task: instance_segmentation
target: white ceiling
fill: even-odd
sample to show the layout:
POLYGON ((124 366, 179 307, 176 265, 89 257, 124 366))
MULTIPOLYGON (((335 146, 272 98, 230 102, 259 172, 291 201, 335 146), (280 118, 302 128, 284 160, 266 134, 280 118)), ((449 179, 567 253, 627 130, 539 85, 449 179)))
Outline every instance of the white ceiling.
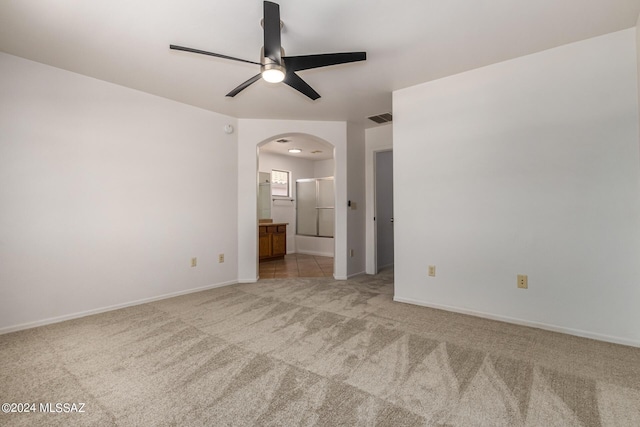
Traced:
POLYGON ((261 153, 266 152, 279 155, 283 155, 317 161, 332 159, 334 147, 330 144, 323 140, 306 134, 293 134, 280 137, 264 144, 259 147, 261 153), (297 148, 302 152, 294 154, 289 153, 288 149, 297 148))
POLYGON ((282 43, 287 55, 358 51, 367 51, 368 61, 300 72, 301 76, 323 97, 314 102, 285 85, 259 81, 234 98, 225 97, 226 93, 259 71, 257 66, 223 59, 169 50, 169 44, 177 44, 257 61, 262 43, 262 2, 258 0, 188 0, 176 1, 138 0, 0 0, 0 50, 15 55, 235 117, 253 118, 323 120, 347 120, 376 126, 365 117, 391 111, 391 92, 397 89, 565 44, 634 26, 640 10, 640 0, 406 0, 394 2, 368 0, 279 1, 283 23, 282 43))

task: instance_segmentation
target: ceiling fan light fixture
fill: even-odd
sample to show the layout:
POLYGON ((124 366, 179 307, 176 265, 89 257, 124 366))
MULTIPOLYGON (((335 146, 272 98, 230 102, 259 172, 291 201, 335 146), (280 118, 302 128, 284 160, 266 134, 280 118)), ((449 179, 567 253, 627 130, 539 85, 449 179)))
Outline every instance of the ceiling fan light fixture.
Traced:
POLYGON ((262 66, 261 72, 262 78, 266 81, 270 83, 278 83, 283 81, 285 76, 284 67, 274 63, 268 64, 262 66))
POLYGON ((366 52, 349 52, 294 56, 286 56, 281 43, 281 35, 283 24, 280 18, 280 6, 272 1, 263 1, 263 18, 261 22, 263 29, 263 46, 261 50, 261 61, 257 62, 212 52, 174 45, 169 45, 170 49, 180 50, 200 54, 212 56, 230 60, 260 65, 260 72, 239 85, 225 96, 234 97, 251 85, 261 79, 273 83, 282 82, 314 101, 321 96, 295 72, 306 70, 366 60, 366 52))

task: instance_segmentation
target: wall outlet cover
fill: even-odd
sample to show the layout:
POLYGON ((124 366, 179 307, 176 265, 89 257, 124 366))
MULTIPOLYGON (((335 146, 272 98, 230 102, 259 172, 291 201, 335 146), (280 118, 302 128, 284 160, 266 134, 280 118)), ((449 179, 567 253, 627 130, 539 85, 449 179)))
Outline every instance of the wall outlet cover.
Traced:
POLYGON ((528 276, 526 275, 518 275, 517 278, 517 287, 521 289, 528 289, 528 276))
POLYGON ((436 267, 434 265, 430 265, 428 268, 428 275, 431 277, 435 277, 436 275, 436 267))

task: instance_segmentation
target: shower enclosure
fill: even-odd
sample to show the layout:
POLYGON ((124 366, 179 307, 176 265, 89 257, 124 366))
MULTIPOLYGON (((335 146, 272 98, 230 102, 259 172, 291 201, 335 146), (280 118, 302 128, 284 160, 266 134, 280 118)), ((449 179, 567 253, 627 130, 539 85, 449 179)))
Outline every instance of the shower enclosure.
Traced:
POLYGON ((258 219, 271 219, 271 192, 270 173, 264 172, 259 172, 259 179, 258 202, 258 219))
POLYGON ((334 181, 333 177, 322 178, 300 179, 296 181, 297 213, 297 227, 296 234, 301 236, 324 237, 334 237, 334 181))

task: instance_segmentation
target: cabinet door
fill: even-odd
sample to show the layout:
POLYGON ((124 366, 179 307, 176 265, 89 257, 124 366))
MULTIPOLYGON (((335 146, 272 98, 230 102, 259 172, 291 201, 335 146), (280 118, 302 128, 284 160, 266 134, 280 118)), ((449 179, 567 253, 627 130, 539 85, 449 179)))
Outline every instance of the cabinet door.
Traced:
POLYGON ((286 253, 286 233, 274 233, 272 236, 272 256, 284 256, 286 253))
POLYGON ((259 238, 259 258, 263 258, 272 256, 272 234, 260 233, 259 238))

